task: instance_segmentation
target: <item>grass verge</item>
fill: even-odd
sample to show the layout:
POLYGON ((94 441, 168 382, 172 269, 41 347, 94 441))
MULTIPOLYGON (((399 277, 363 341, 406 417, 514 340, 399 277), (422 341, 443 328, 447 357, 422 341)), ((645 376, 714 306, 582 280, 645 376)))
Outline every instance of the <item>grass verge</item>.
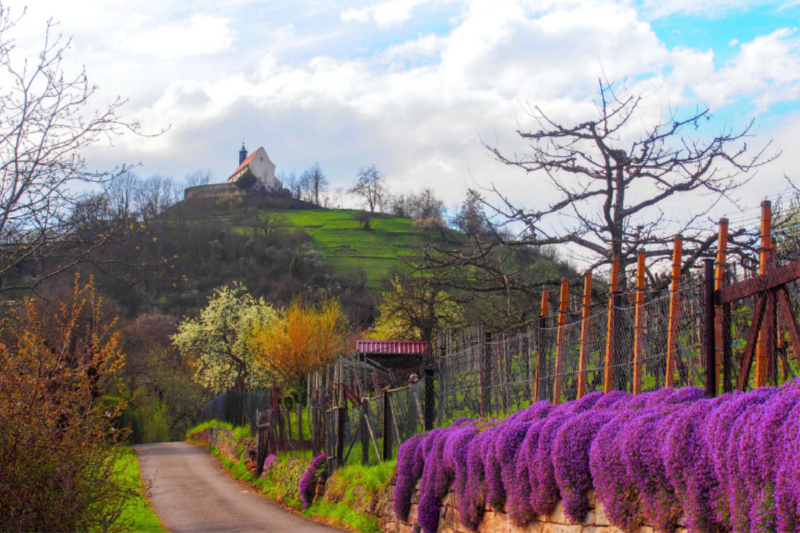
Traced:
POLYGON ((145 496, 145 486, 140 477, 138 453, 130 446, 126 446, 125 454, 117 461, 117 466, 125 484, 133 488, 131 495, 124 505, 119 521, 124 524, 130 524, 133 531, 148 533, 161 533, 167 531, 151 508, 145 496))
POLYGON ((329 481, 325 494, 308 509, 303 510, 299 492, 299 480, 312 461, 310 451, 279 453, 279 459, 265 475, 258 477, 246 469, 244 462, 244 450, 235 462, 226 457, 214 446, 193 441, 190 435, 204 428, 215 426, 238 431, 243 430, 247 433, 248 427, 233 428, 221 423, 206 423, 186 433, 189 441, 206 449, 217 458, 233 479, 247 482, 268 498, 303 516, 364 533, 380 533, 377 516, 358 509, 368 509, 380 490, 386 487, 397 464, 393 461, 372 466, 350 465, 336 471, 329 481))
POLYGON ((188 438, 193 434, 206 429, 215 427, 228 429, 230 431, 235 435, 236 439, 241 439, 250 437, 250 428, 247 426, 234 426, 229 423, 216 420, 209 420, 198 425, 186 431, 186 437, 188 438))

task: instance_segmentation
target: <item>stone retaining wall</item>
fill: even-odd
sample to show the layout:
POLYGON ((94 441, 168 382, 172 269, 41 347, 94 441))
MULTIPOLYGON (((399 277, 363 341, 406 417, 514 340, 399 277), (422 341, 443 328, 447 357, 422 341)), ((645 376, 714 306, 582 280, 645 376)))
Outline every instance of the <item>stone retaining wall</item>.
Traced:
MULTIPOLYGON (((483 519, 478 528, 478 533, 623 533, 621 529, 611 526, 603 511, 602 503, 596 502, 593 491, 588 494, 591 509, 583 524, 572 524, 564 512, 560 501, 549 516, 540 516, 534 521, 523 528, 513 525, 505 511, 487 508, 483 519)), ((408 521, 402 522, 395 517, 393 510, 395 483, 394 478, 376 509, 381 530, 385 533, 415 533, 421 530, 415 525, 420 494, 418 487, 413 494, 408 521)), ((447 494, 442 503, 438 533, 471 533, 459 520, 457 495, 452 491, 447 494)), ((646 525, 639 528, 639 533, 655 533, 652 525, 646 525)), ((686 528, 678 527, 674 533, 686 533, 686 528)))
POLYGON ((214 446, 220 453, 228 459, 235 462, 239 460, 237 456, 237 448, 241 454, 241 450, 255 450, 255 439, 249 438, 238 440, 230 430, 218 427, 210 427, 197 432, 189 436, 189 440, 206 445, 214 446))

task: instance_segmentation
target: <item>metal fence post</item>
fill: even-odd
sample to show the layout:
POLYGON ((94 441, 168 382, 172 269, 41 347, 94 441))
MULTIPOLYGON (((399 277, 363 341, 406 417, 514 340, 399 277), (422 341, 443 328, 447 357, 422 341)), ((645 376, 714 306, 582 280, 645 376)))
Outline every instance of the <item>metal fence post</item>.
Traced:
POLYGON ((549 291, 543 287, 540 315, 538 319, 537 338, 537 358, 534 389, 534 401, 540 401, 541 395, 540 381, 543 376, 544 364, 544 356, 545 332, 549 300, 549 291))
POLYGON ((481 417, 487 416, 491 408, 491 364, 490 351, 491 333, 485 331, 484 336, 483 350, 480 368, 480 381, 481 385, 480 396, 481 417))
MULTIPOLYGON (((367 420, 368 413, 367 408, 367 403, 365 400, 362 404, 361 408, 360 433, 361 431, 360 437, 362 449, 362 455, 361 461, 364 466, 369 465, 369 449, 370 441, 368 433, 367 420)), ((342 443, 344 440, 342 437, 342 443)))
POLYGON ((391 460, 392 456, 391 428, 393 423, 392 416, 392 412, 390 402, 390 394, 387 390, 383 390, 383 409, 382 452, 382 460, 387 461, 391 460))
POLYGON ((425 405, 424 414, 425 430, 428 431, 432 430, 434 425, 435 405, 435 396, 434 373, 434 369, 429 368, 425 369, 424 386, 425 399, 424 404, 425 405))
POLYGON ((557 406, 560 402, 561 392, 561 380, 562 366, 564 347, 564 342, 565 328, 567 320, 567 316, 568 292, 569 284, 565 278, 562 278, 559 307, 556 356, 554 376, 553 404, 557 406))
POLYGON ((586 388, 588 356, 588 349, 587 342, 589 322, 591 299, 592 273, 589 271, 585 272, 581 332, 579 362, 577 393, 577 399, 582 398, 586 392, 586 388))
POLYGON ((343 466, 345 439, 346 409, 345 407, 341 406, 336 409, 337 416, 336 443, 336 461, 339 467, 343 466))
POLYGON ((716 345, 716 330, 715 326, 716 310, 714 303, 714 259, 709 258, 703 260, 704 266, 704 337, 704 341, 706 361, 706 394, 710 397, 715 397, 717 393, 716 345))
POLYGON ((605 371, 604 392, 608 393, 615 388, 615 370, 617 362, 616 357, 616 338, 617 334, 616 305, 615 299, 618 290, 619 272, 619 257, 614 257, 612 265, 609 303, 608 318, 608 330, 606 346, 605 371))
POLYGON ((633 394, 637 394, 641 393, 642 381, 642 372, 643 368, 642 357, 644 339, 643 334, 644 325, 643 324, 643 308, 645 297, 645 251, 643 248, 639 250, 637 260, 637 276, 635 310, 634 348, 633 359, 633 383, 632 390, 633 394))

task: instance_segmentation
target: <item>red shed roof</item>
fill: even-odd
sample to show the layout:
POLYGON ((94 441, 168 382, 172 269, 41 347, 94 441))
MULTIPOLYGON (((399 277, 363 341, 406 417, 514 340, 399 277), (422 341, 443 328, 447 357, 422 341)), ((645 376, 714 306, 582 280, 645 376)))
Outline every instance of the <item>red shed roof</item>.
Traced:
POLYGON ((429 345, 428 341, 387 341, 365 340, 357 340, 357 352, 363 354, 423 354, 427 353, 429 345))

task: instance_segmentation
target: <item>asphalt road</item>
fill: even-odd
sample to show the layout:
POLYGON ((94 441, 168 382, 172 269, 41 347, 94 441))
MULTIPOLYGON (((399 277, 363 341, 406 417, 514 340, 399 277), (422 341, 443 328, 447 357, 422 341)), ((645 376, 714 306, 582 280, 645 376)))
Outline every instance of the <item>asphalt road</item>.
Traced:
POLYGON ((288 512, 259 495, 252 489, 231 479, 224 471, 216 458, 201 448, 184 442, 146 444, 139 447, 140 469, 143 476, 153 481, 151 499, 152 506, 166 528, 173 533, 261 532, 280 533, 333 533, 339 530, 312 522, 288 512))

